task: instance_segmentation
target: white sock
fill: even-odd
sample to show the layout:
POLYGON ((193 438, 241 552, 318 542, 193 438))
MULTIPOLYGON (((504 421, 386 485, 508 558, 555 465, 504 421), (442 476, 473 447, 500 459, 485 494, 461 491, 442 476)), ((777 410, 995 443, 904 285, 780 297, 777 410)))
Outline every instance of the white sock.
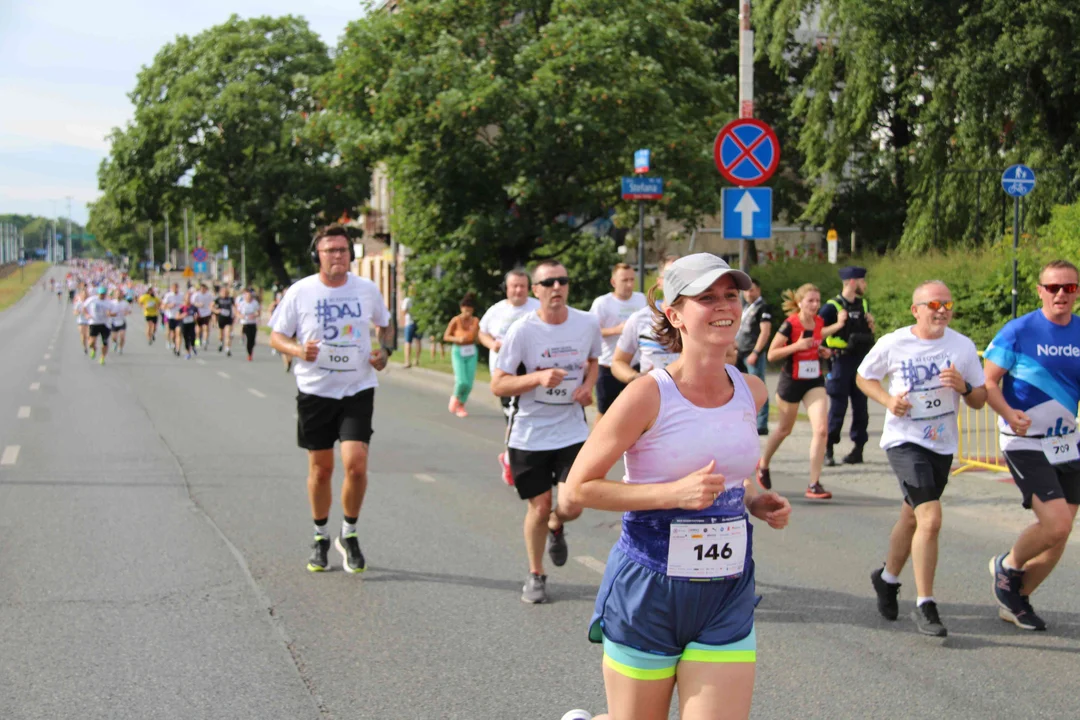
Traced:
POLYGON ((350 524, 343 521, 341 535, 343 538, 351 534, 357 534, 357 528, 356 524, 350 524))
POLYGON ((930 602, 936 602, 933 596, 925 597, 917 597, 917 607, 921 607, 924 604, 930 602))
POLYGON ((890 584, 899 584, 900 581, 898 576, 891 574, 887 569, 883 568, 881 576, 884 581, 890 584))
POLYGON ((326 525, 325 523, 322 525, 314 524, 315 531, 314 535, 325 538, 329 538, 326 525))
POLYGON ((1013 571, 1017 571, 1019 569, 1014 567, 1013 567, 1006 559, 1002 561, 1002 564, 1005 569, 1013 571))

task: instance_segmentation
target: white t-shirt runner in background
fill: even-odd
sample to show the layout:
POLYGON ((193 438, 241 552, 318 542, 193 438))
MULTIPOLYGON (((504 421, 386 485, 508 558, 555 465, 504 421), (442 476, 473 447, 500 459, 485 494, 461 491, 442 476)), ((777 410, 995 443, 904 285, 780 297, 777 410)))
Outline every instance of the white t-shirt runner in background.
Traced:
POLYGON ((112 301, 102 298, 95 297, 85 301, 84 307, 84 311, 89 317, 89 321, 91 325, 109 325, 109 313, 113 310, 112 301))
MULTIPOLYGON (((530 297, 520 306, 513 306, 508 299, 504 299, 496 303, 485 312, 480 321, 479 330, 492 336, 497 340, 505 340, 510 327, 518 320, 533 311, 539 309, 541 303, 535 298, 530 297)), ((489 369, 493 371, 497 367, 498 353, 494 351, 489 351, 489 369)))
MULTIPOLYGON (((617 298, 613 292, 599 297, 594 300, 589 312, 596 316, 602 329, 614 327, 626 322, 637 311, 647 306, 647 298, 642 292, 633 292, 630 298, 624 301, 617 298)), ((600 366, 610 367, 619 336, 611 335, 602 338, 603 348, 599 360, 600 366)))
POLYGON ((976 347, 969 338, 948 328, 942 338, 924 341, 913 334, 913 325, 893 331, 877 341, 857 370, 864 378, 881 381, 887 376, 891 379, 886 387, 891 396, 908 390, 907 399, 913 406, 904 418, 886 412, 880 445, 884 450, 905 443, 914 443, 934 452, 945 455, 954 454, 958 448, 957 411, 962 401, 959 393, 942 385, 938 379, 940 372, 951 365, 957 369, 965 380, 974 388, 986 384, 983 369, 976 347))
POLYGON ((126 325, 126 318, 131 312, 130 303, 124 300, 114 300, 112 309, 114 313, 112 320, 112 327, 117 328, 126 325))
POLYGON ((526 373, 552 368, 562 368, 568 372, 561 384, 555 388, 538 387, 522 394, 511 417, 508 447, 521 450, 540 451, 560 449, 585 441, 589 433, 583 406, 572 400, 573 391, 582 384, 590 359, 598 358, 602 347, 599 323, 594 315, 568 307, 568 319, 562 323, 554 325, 543 322, 536 312, 531 312, 512 324, 504 340, 496 369, 515 376, 520 365, 524 365, 526 373))
POLYGON ((390 323, 390 313, 377 286, 369 280, 349 274, 345 285, 335 288, 325 286, 318 275, 308 276, 290 287, 276 309, 271 322, 271 329, 288 337, 296 336, 301 345, 312 339, 320 343, 319 355, 313 363, 294 358, 293 370, 300 392, 329 398, 340 399, 378 386, 376 372, 370 363, 371 344, 370 324, 385 328, 390 323))
POLYGON ((179 317, 179 309, 183 302, 183 296, 178 293, 170 291, 163 296, 161 303, 164 313, 165 319, 175 319, 179 317))
POLYGON ((414 321, 411 313, 411 309, 413 302, 412 298, 406 296, 401 303, 401 309, 404 313, 404 325, 407 326, 412 325, 414 321))
POLYGON ((197 292, 192 294, 192 302, 197 308, 199 317, 209 317, 212 313, 212 307, 214 296, 210 293, 197 292))
POLYGON ((260 303, 255 300, 248 301, 241 298, 236 301, 236 311, 242 324, 255 324, 258 322, 261 309, 260 303))
POLYGON ((633 314, 627 321, 622 333, 617 339, 616 347, 624 352, 634 354, 634 360, 631 364, 639 363, 641 374, 646 374, 653 369, 664 369, 679 357, 679 353, 669 353, 658 341, 654 333, 654 315, 650 307, 644 307, 633 314))

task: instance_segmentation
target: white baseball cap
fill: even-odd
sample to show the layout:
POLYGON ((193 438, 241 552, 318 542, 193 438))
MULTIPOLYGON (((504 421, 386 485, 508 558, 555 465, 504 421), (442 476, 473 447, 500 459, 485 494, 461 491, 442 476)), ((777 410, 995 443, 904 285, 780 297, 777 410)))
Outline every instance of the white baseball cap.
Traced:
POLYGON ((750 276, 740 270, 733 269, 721 258, 710 253, 696 253, 680 258, 669 265, 664 274, 664 294, 669 304, 679 296, 695 296, 705 291, 720 277, 730 274, 739 290, 749 290, 753 284, 750 276))

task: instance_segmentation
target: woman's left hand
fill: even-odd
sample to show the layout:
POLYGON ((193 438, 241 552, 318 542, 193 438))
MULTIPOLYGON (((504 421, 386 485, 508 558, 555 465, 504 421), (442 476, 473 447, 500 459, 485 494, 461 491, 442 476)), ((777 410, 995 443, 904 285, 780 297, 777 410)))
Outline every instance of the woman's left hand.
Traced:
POLYGON ((791 512, 791 506, 787 499, 772 491, 759 494, 753 498, 749 507, 750 514, 757 518, 766 522, 774 529, 782 529, 787 526, 791 512))

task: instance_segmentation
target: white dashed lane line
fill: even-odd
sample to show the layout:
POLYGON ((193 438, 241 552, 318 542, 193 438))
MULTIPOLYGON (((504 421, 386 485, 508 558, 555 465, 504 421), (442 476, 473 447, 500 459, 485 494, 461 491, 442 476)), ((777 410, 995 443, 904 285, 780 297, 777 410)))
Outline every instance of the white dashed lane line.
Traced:
POLYGON ((36 391, 40 389, 40 383, 37 382, 33 383, 29 386, 30 391, 36 391))
POLYGON ((255 396, 260 398, 264 398, 267 396, 266 395, 259 391, 253 388, 248 388, 248 392, 249 392, 255 396))
POLYGON ((200 365, 204 365, 206 364, 205 360, 201 359, 202 358, 197 358, 196 361, 196 363, 200 365))
POLYGON ((225 379, 230 379, 230 375, 222 371, 217 371, 217 375, 225 379))
POLYGON ((428 483, 432 483, 436 482, 435 478, 428 474, 420 473, 414 475, 414 478, 420 481, 428 483))
POLYGON ((43 358, 43 359, 48 360, 51 358, 51 355, 47 353, 46 353, 43 358))
POLYGON ((40 365, 37 370, 39 373, 43 373, 47 371, 47 366, 45 365, 40 365))
POLYGON ((14 465, 17 460, 20 448, 21 447, 17 445, 5 447, 2 454, 0 454, 0 465, 14 465))
POLYGON ((604 574, 606 566, 602 561, 590 556, 576 556, 574 559, 579 563, 592 570, 602 575, 604 574))
POLYGON ((31 411, 31 406, 20 406, 17 415, 19 419, 25 419, 30 417, 31 411))

